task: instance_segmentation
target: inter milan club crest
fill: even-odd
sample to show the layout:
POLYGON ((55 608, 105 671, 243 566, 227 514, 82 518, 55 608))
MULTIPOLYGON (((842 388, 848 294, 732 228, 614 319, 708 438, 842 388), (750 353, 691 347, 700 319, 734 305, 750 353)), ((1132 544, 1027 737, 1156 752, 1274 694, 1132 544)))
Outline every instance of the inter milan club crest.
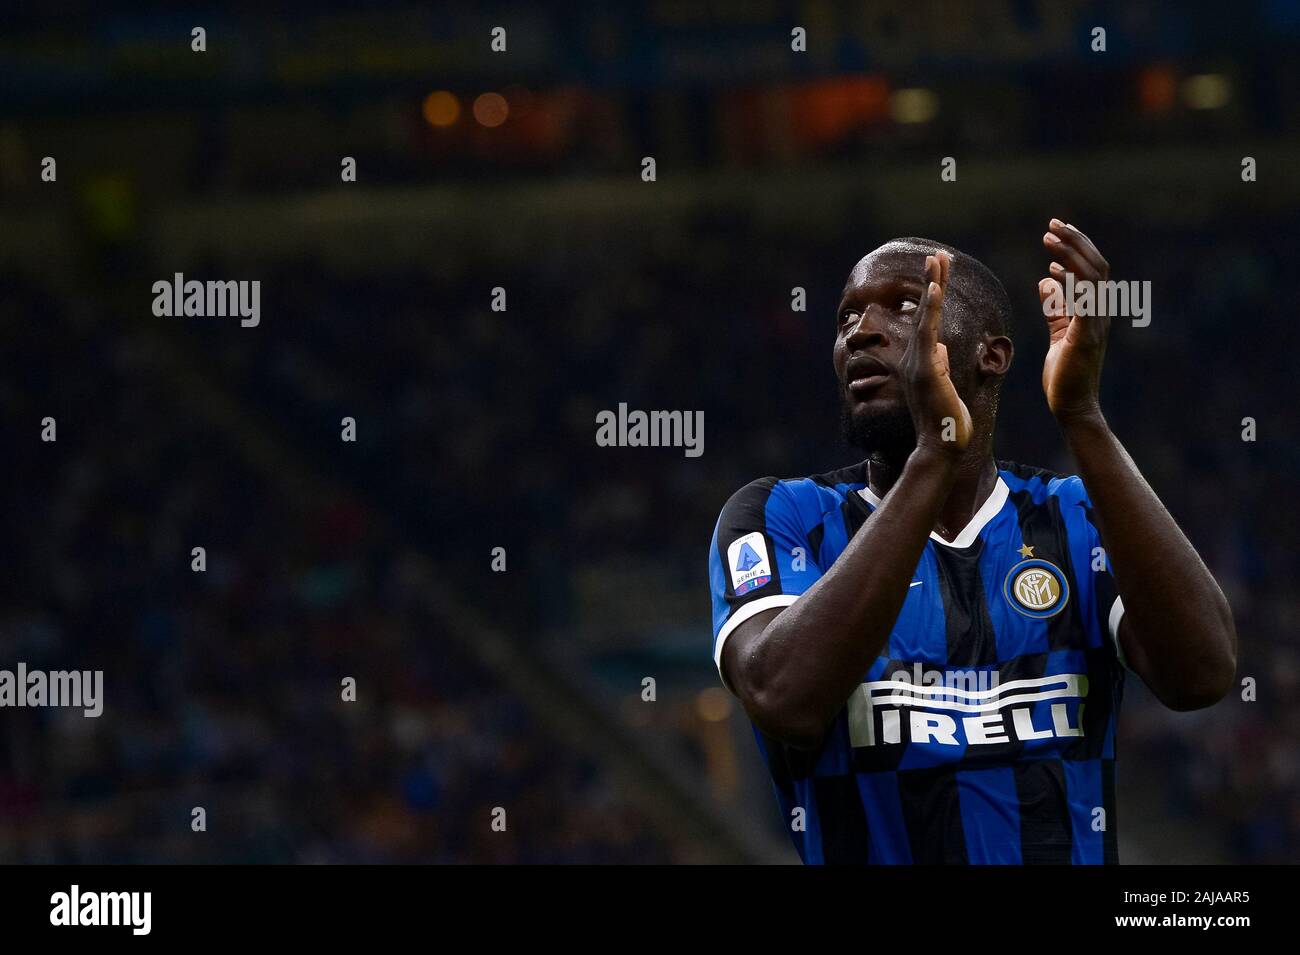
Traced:
POLYGON ((1069 599, 1069 587, 1064 574, 1056 565, 1044 559, 1034 558, 1017 563, 1009 572, 1004 583, 1004 596, 1013 608, 1025 616, 1038 619, 1045 619, 1056 615, 1064 609, 1069 599))

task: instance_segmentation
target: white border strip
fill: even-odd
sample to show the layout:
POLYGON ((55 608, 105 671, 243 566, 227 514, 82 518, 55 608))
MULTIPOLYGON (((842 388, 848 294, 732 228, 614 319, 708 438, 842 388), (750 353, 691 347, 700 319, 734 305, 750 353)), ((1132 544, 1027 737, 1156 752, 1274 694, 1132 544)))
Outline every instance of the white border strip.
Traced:
POLYGON ((1123 667, 1131 670, 1125 656, 1119 637, 1119 626, 1124 613, 1124 608, 1121 597, 1117 596, 1110 610, 1108 628, 1113 641, 1118 658, 1123 667))
POLYGON ((725 621, 715 640, 714 660, 723 683, 729 689, 721 665, 722 652, 725 640, 741 623, 757 614, 770 609, 788 607, 798 599, 798 595, 786 594, 776 594, 754 600, 741 606, 725 621))
MULTIPOLYGON (((958 548, 965 548, 973 544, 981 530, 1001 511, 1009 496, 1009 487, 999 475, 994 488, 987 499, 972 517, 970 521, 952 541, 946 540, 934 531, 929 534, 930 538, 947 546, 958 548)), ((857 493, 874 508, 881 506, 883 502, 867 485, 857 493)))

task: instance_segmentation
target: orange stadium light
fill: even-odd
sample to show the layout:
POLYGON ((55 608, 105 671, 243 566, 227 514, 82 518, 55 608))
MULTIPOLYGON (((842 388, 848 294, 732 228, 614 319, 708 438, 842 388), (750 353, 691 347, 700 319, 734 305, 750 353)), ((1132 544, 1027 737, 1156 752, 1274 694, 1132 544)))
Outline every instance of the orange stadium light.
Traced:
POLYGON ((473 105, 473 114, 476 120, 482 125, 490 128, 500 126, 506 121, 509 111, 509 107, 506 100, 500 93, 488 92, 477 97, 473 105))
POLYGON ((426 122, 435 127, 447 127, 455 124, 460 114, 460 105, 456 96, 448 91, 436 91, 429 94, 424 101, 422 111, 426 122))
POLYGON ((1166 64, 1158 64, 1143 69, 1138 77, 1138 97, 1140 108, 1147 113, 1166 112, 1172 108, 1176 100, 1177 84, 1174 70, 1166 64))
POLYGON ((883 77, 850 77, 820 81, 795 88, 791 95, 793 129, 806 141, 815 144, 833 143, 861 127, 886 119, 889 114, 889 86, 883 77))
POLYGON ((697 714, 706 722, 719 722, 727 719, 732 711, 732 703, 730 695, 723 689, 716 687, 712 687, 701 690, 698 694, 695 702, 697 714))

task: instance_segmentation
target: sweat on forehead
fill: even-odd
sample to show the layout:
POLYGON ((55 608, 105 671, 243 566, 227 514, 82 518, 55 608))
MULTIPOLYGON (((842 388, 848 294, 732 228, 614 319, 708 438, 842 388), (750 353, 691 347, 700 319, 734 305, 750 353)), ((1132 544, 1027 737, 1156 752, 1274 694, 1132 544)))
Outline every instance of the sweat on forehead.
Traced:
POLYGON ((866 255, 854 266, 849 278, 850 285, 866 275, 871 265, 884 259, 898 257, 922 257, 917 265, 919 279, 924 262, 924 257, 941 251, 948 253, 954 263, 960 254, 956 249, 946 244, 932 240, 917 238, 892 239, 866 255))

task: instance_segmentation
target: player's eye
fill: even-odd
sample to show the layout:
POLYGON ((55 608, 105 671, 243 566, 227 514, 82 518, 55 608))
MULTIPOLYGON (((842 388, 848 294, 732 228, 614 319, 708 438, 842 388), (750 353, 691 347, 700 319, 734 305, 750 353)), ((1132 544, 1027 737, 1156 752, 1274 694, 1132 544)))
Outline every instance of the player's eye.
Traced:
POLYGON ((852 309, 845 309, 840 316, 840 325, 846 325, 856 321, 860 313, 858 310, 852 309))
POLYGON ((919 300, 913 296, 908 296, 901 299, 899 305, 899 311, 904 313, 914 311, 919 307, 919 300))

